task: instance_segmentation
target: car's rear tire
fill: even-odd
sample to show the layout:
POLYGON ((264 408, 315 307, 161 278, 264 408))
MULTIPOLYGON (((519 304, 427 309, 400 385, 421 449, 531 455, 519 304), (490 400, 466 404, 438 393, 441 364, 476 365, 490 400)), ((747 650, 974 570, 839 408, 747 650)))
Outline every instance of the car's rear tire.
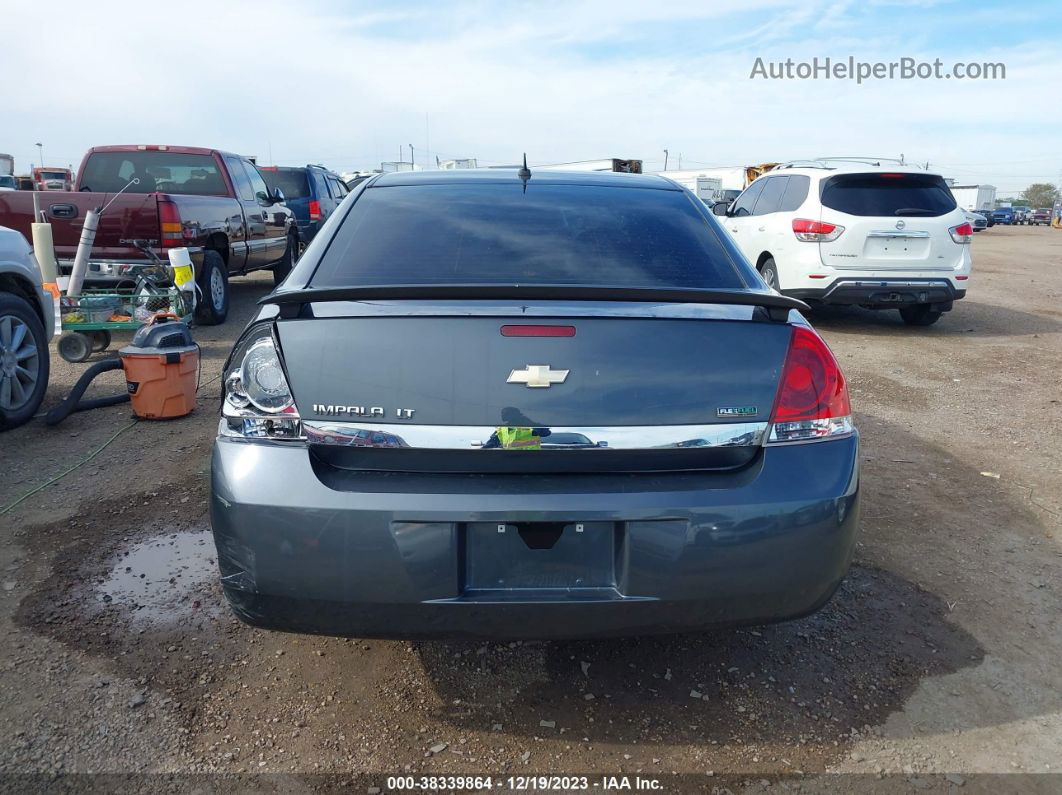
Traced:
POLYGON ((30 303, 20 296, 8 293, 0 293, 0 430, 5 430, 25 423, 36 413, 47 389, 49 373, 49 347, 43 324, 30 303))
POLYGON ((287 276, 291 271, 294 261, 295 253, 298 247, 298 241, 297 234, 292 232, 288 234, 285 252, 282 258, 273 267, 273 276, 275 285, 279 285, 287 276))
POLYGON ((218 325, 225 321, 229 308, 229 289, 225 262, 219 252, 206 249, 198 279, 200 293, 195 315, 196 322, 201 325, 218 325))
POLYGON ((899 311, 904 323, 911 326, 930 326, 937 322, 943 314, 941 311, 931 309, 931 304, 916 304, 912 306, 900 308, 899 311))
POLYGON ((762 277, 769 287, 777 291, 779 288, 777 269, 774 259, 769 257, 761 265, 759 270, 762 277))

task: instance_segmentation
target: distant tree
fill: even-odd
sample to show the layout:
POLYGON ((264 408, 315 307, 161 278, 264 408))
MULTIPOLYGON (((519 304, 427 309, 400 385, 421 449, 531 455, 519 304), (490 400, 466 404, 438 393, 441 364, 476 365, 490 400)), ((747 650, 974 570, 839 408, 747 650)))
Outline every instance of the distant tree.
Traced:
POLYGON ((1053 207, 1054 203, 1059 198, 1059 191, 1055 186, 1049 183, 1034 183, 1023 191, 1022 197, 1031 207, 1036 208, 1053 207))

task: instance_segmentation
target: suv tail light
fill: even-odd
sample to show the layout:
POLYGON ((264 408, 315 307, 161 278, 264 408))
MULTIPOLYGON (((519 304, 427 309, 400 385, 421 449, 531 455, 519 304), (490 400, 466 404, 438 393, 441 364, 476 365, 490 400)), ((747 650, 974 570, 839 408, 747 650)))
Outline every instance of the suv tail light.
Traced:
POLYGON ((772 413, 769 443, 826 439, 848 434, 853 431, 849 395, 844 377, 834 356, 824 341, 811 329, 801 326, 795 326, 783 369, 778 393, 772 413))
POLYGON ((311 200, 309 203, 309 217, 311 221, 317 221, 321 219, 321 206, 319 200, 311 200))
POLYGON ((971 243, 974 232, 972 226, 969 222, 965 222, 949 229, 952 238, 956 243, 963 244, 971 243))
POLYGON ((792 228, 797 239, 804 242, 830 242, 837 239, 844 232, 844 227, 830 223, 805 219, 793 219, 792 228))
POLYGON ((219 428, 219 436, 258 439, 298 440, 302 438, 301 418, 296 408, 273 335, 270 322, 252 328, 238 344, 226 368, 223 392, 222 418, 219 428))
POLYGON ((160 223, 160 239, 162 247, 179 247, 185 245, 183 237, 183 228, 178 208, 175 202, 167 200, 158 200, 158 215, 160 223))

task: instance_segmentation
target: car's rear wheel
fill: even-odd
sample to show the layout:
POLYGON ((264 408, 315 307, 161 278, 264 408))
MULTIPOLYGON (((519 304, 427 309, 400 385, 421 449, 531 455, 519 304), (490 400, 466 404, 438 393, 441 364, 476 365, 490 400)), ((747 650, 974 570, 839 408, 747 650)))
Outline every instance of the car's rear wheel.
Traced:
POLYGON ((941 311, 931 309, 931 304, 917 304, 912 306, 899 309, 900 314, 905 324, 913 326, 929 326, 937 322, 943 314, 941 311))
POLYGON ((225 321, 229 307, 229 292, 225 262, 217 251, 208 250, 204 252, 203 262, 198 279, 198 285, 201 292, 195 315, 196 321, 202 325, 218 325, 225 321))
POLYGON ((285 252, 282 258, 273 267, 274 284, 278 285, 284 280, 291 271, 298 245, 298 239, 296 233, 289 233, 287 237, 287 242, 285 252))
POLYGON ((39 407, 47 387, 49 372, 48 342, 43 325, 31 305, 23 297, 0 292, 0 430, 14 427, 22 424, 32 417, 39 407))
POLYGON ((779 290, 779 284, 778 280, 777 267, 773 258, 767 258, 760 267, 760 274, 769 287, 775 290, 779 290))

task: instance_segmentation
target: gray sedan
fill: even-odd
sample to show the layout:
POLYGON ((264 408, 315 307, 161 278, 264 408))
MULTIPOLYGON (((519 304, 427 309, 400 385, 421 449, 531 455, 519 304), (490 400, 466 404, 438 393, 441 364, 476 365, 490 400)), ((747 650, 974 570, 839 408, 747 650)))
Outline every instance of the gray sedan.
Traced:
POLYGON ((225 368, 223 410, 213 454, 211 514, 223 589, 237 617, 262 628, 336 635, 394 637, 570 638, 672 632, 790 619, 818 609, 834 594, 850 563, 858 520, 858 442, 844 376, 828 347, 800 315, 801 301, 771 292, 700 200, 665 179, 641 175, 490 170, 383 174, 359 184, 319 233, 284 283, 268 297, 238 341, 225 368))

